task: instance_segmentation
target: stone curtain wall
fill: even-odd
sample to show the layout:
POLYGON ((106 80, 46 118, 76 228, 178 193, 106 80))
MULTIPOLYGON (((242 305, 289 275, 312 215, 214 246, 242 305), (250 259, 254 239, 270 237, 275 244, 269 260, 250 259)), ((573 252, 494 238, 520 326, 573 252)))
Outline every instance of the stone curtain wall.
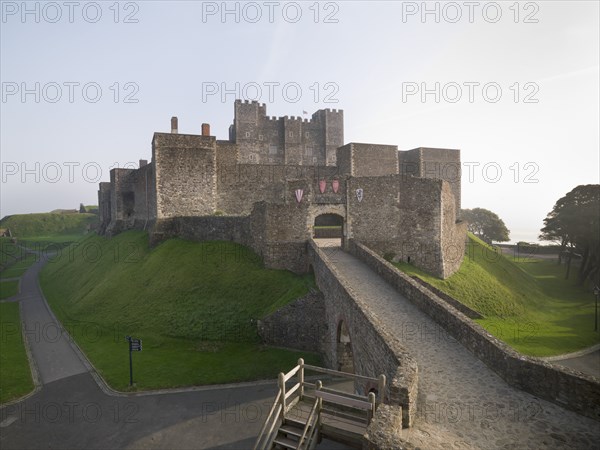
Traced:
POLYGON ((432 148, 420 148, 398 152, 399 160, 399 173, 406 177, 410 176, 434 179, 439 179, 447 181, 450 185, 455 201, 456 211, 459 212, 461 205, 461 171, 460 150, 432 148))
POLYGON ((443 327, 455 338, 510 385, 588 417, 600 421, 600 379, 565 368, 551 365, 547 362, 520 354, 490 334, 463 314, 444 302, 433 293, 417 283, 365 246, 351 239, 348 245, 350 253, 363 261, 404 296, 443 327))
MULTIPOLYGON (((400 343, 369 311, 369 306, 360 300, 352 291, 343 277, 327 264, 327 258, 321 249, 311 240, 308 245, 309 256, 312 263, 317 284, 325 296, 326 319, 328 324, 327 332, 323 345, 323 352, 326 365, 337 370, 337 330, 342 319, 348 328, 352 347, 355 370, 357 374, 373 377, 385 374, 387 378, 387 389, 386 396, 390 404, 402 405, 402 422, 404 427, 411 426, 416 416, 418 375, 416 363, 400 343)), ((368 391, 371 386, 365 386, 362 390, 368 391)))
POLYGON ((111 209, 111 182, 101 182, 99 185, 98 195, 99 217, 100 223, 98 231, 99 234, 104 234, 112 218, 111 209))
POLYGON ((457 222, 457 218, 460 212, 456 207, 455 199, 449 183, 443 181, 441 195, 441 233, 440 237, 441 249, 442 271, 442 278, 447 278, 460 269, 465 254, 465 250, 467 243, 467 222, 457 222))
POLYGON ((397 176, 387 176, 385 177, 350 177, 347 181, 348 237, 364 242, 380 243, 381 249, 388 249, 401 241, 403 231, 400 227, 399 189, 397 176), (359 201, 356 193, 357 189, 362 189, 363 198, 359 201))
POLYGON ((321 353, 323 342, 327 333, 328 327, 325 319, 326 315, 325 299, 322 293, 315 290, 276 311, 258 322, 258 331, 265 344, 321 353))
POLYGON ((133 177, 132 182, 134 193, 135 202, 134 211, 134 228, 147 229, 147 224, 156 219, 156 190, 154 164, 147 164, 135 171, 129 176, 133 177))
POLYGON ((394 258, 409 261, 415 265, 438 277, 445 278, 458 270, 464 256, 466 233, 466 224, 456 224, 454 201, 449 185, 445 181, 394 175, 371 177, 350 177, 347 181, 347 236, 361 242, 382 255, 387 253, 394 258), (357 195, 357 189, 362 189, 363 197, 359 202, 357 195))
POLYGON ((156 203, 157 219, 167 218, 179 216, 199 216, 212 215, 216 209, 216 142, 214 137, 207 136, 155 133, 152 144, 153 162, 155 166, 157 199, 156 203))
POLYGON ((237 217, 233 216, 212 216, 192 217, 178 217, 158 220, 152 224, 151 242, 154 244, 168 238, 177 237, 184 239, 196 241, 231 241, 251 247, 253 246, 252 237, 250 231, 250 221, 248 216, 237 217))
POLYGON ((352 176, 357 177, 376 177, 388 175, 398 174, 398 151, 397 146, 387 145, 354 143, 350 144, 352 163, 352 176))
POLYGON ((125 169, 117 168, 110 171, 110 201, 111 205, 110 209, 111 215, 111 219, 107 229, 109 234, 115 234, 128 228, 129 224, 134 222, 132 217, 134 210, 135 200, 133 190, 133 179, 130 175, 134 172, 134 169, 125 169))
POLYGON ((331 190, 330 185, 333 178, 337 173, 337 167, 291 165, 277 164, 272 165, 244 164, 232 163, 232 158, 221 157, 221 145, 219 144, 217 150, 218 160, 217 177, 217 210, 227 214, 237 215, 250 214, 254 204, 263 200, 274 203, 295 202, 294 194, 286 188, 286 182, 300 179, 309 180, 311 184, 316 187, 319 179, 328 179, 328 189, 331 190))
POLYGON ((458 214, 461 207, 461 171, 460 150, 432 148, 420 148, 420 167, 421 177, 433 179, 440 179, 448 182, 455 200, 455 206, 458 214))

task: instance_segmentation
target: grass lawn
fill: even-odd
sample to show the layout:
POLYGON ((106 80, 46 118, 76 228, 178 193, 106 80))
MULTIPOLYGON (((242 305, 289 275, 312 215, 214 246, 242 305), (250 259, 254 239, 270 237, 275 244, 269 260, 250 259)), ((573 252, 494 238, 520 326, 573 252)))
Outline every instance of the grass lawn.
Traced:
POLYGON ((32 390, 34 386, 32 380, 28 361, 22 339, 19 316, 19 307, 18 303, 0 303, 0 319, 2 334, 0 338, 1 351, 0 352, 0 403, 4 403, 26 394, 32 390))
POLYGON ((276 377, 278 372, 288 370, 300 356, 314 364, 320 363, 318 356, 300 352, 262 347, 256 332, 256 321, 308 292, 315 280, 308 276, 298 276, 286 271, 264 269, 258 256, 243 246, 228 242, 191 242, 179 239, 171 239, 152 249, 147 246, 147 233, 130 231, 110 239, 92 235, 61 251, 60 256, 46 265, 41 275, 41 286, 54 311, 110 385, 124 391, 128 384, 128 346, 124 336, 129 335, 143 340, 143 351, 134 353, 134 377, 139 389, 232 382, 276 377))
POLYGON ((0 281, 0 299, 5 299, 13 296, 18 294, 18 290, 19 280, 13 280, 11 281, 0 281))
POLYGON ((35 262, 38 260, 37 255, 27 255, 25 258, 10 265, 1 271, 0 272, 0 279, 11 278, 16 278, 22 276, 25 271, 35 262))
POLYGON ((508 258, 471 235, 465 257, 459 271, 445 280, 435 278, 406 263, 396 263, 398 267, 410 275, 416 275, 482 314, 484 319, 475 320, 491 333, 524 354, 534 356, 551 356, 575 351, 600 343, 600 333, 593 331, 594 321, 594 297, 590 292, 570 281, 564 280, 564 267, 560 267, 551 260, 508 258))
POLYGON ((18 240, 18 243, 34 251, 44 251, 50 253, 57 252, 71 244, 81 240, 84 238, 84 234, 55 234, 53 235, 39 236, 22 238, 18 240))

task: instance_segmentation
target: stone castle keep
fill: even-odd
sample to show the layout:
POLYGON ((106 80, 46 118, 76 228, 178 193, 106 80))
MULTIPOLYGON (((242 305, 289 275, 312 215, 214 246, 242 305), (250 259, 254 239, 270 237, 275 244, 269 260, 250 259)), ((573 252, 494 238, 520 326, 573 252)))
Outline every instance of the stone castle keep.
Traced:
POLYGON ((231 240, 250 247, 262 257, 267 267, 288 269, 301 274, 309 270, 307 241, 313 237, 315 222, 342 225, 342 246, 351 238, 384 255, 409 262, 439 277, 446 278, 459 269, 464 253, 467 225, 456 220, 460 205, 460 150, 424 148, 402 151, 392 145, 354 143, 344 144, 343 111, 326 109, 315 112, 310 120, 297 117, 267 117, 265 104, 236 100, 233 124, 229 127, 229 140, 218 140, 210 134, 210 126, 203 123, 201 135, 179 134, 177 117, 171 118, 171 133, 153 133, 151 163, 141 160, 139 169, 112 169, 109 182, 100 183, 98 194, 102 233, 112 235, 128 229, 148 230, 152 243, 173 236, 197 240, 231 240))

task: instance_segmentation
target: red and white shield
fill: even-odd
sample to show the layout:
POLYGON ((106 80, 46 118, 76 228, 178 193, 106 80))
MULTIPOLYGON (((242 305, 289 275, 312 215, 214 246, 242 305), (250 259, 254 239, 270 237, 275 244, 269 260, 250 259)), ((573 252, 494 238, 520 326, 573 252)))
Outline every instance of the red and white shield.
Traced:
POLYGON ((300 203, 303 197, 303 189, 296 189, 295 192, 295 196, 298 203, 300 203))
POLYGON ((334 179, 332 182, 332 186, 333 192, 337 194, 337 193, 339 189, 339 181, 338 179, 334 179))
POLYGON ((321 194, 323 194, 325 192, 326 188, 326 180, 320 180, 319 183, 319 189, 321 194))

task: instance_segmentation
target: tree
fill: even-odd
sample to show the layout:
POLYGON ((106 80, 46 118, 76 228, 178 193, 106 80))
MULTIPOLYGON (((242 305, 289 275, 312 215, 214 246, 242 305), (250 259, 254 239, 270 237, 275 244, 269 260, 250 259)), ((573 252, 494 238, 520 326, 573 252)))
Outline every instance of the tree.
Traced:
POLYGON ((468 222, 468 230, 485 241, 491 244, 492 241, 503 242, 509 241, 509 231, 503 221, 498 215, 486 209, 480 208, 476 208, 472 209, 465 209, 461 210, 461 217, 468 222))
POLYGON ((540 239, 561 242, 561 253, 569 246, 567 262, 566 278, 569 277, 573 253, 578 253, 583 257, 579 268, 578 281, 582 285, 587 279, 598 284, 600 276, 600 185, 579 185, 557 201, 552 209, 544 220, 544 226, 541 230, 540 239))
POLYGON ((79 212, 80 213, 86 213, 86 209, 83 203, 80 203, 79 212))

